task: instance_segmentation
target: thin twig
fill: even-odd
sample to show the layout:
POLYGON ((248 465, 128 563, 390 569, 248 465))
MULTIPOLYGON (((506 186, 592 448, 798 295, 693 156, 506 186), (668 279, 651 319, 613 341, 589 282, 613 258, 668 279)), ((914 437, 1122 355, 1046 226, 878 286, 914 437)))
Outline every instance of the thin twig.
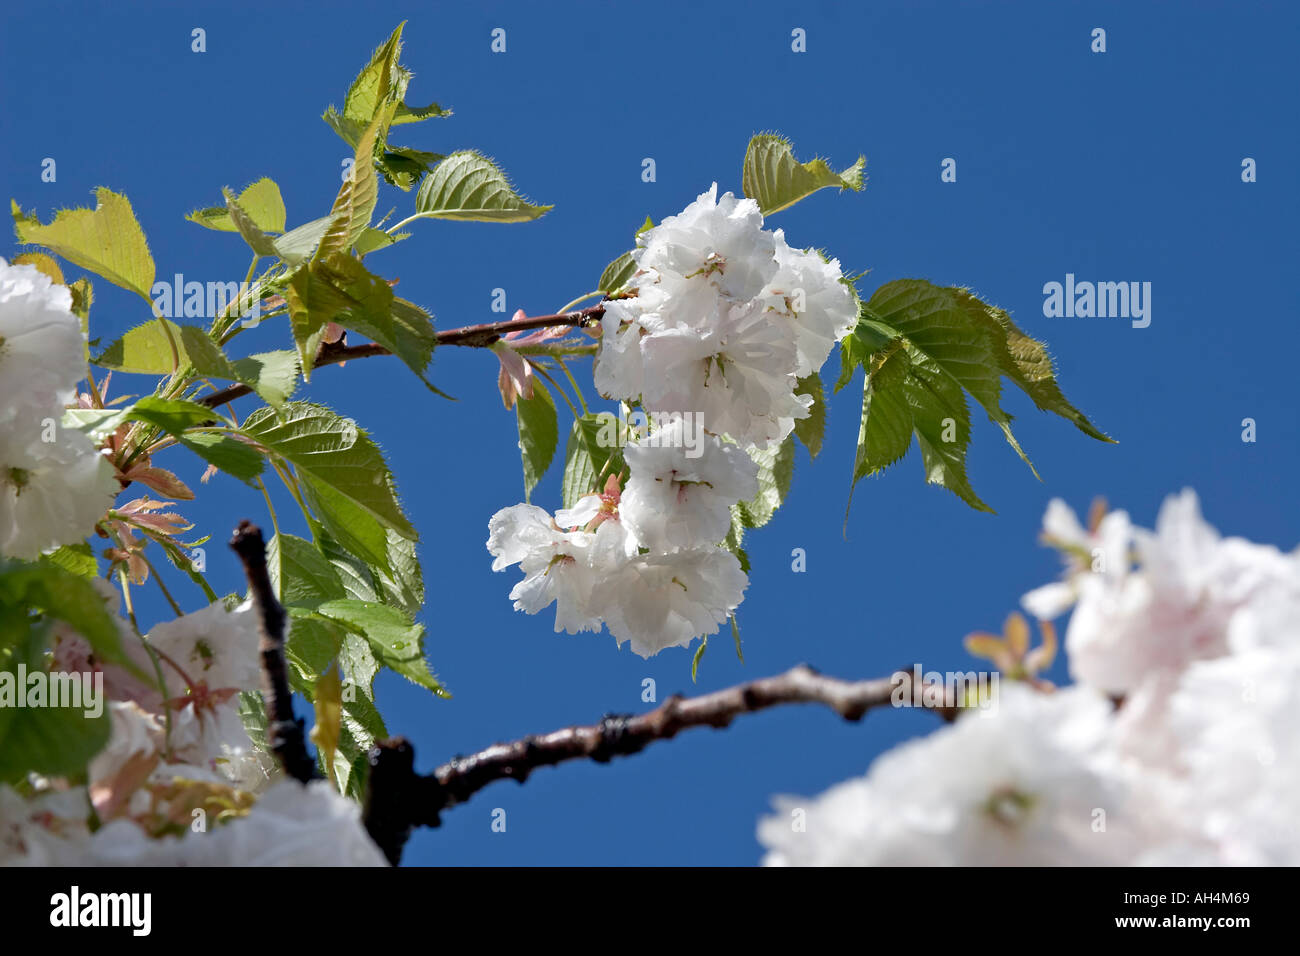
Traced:
POLYGON ((316 765, 307 748, 303 721, 294 717, 284 650, 286 614, 275 595, 268 574, 263 536, 258 527, 244 519, 233 534, 230 544, 241 560, 259 618, 261 633, 259 648, 262 664, 263 694, 268 714, 267 743, 289 776, 304 783, 318 776, 316 765))
POLYGON ((523 783, 535 769, 581 758, 605 763, 614 757, 636 754, 654 741, 671 739, 681 731, 694 727, 726 728, 737 716, 784 704, 815 703, 827 706, 848 721, 858 721, 871 709, 889 705, 900 696, 951 721, 958 712, 951 694, 934 700, 933 691, 918 702, 913 699, 910 674, 904 670, 882 679, 850 681, 822 675, 803 664, 781 674, 692 698, 674 695, 653 711, 640 715, 607 715, 599 724, 570 727, 510 742, 496 744, 470 756, 456 758, 424 777, 413 772, 414 754, 411 746, 403 737, 375 745, 370 754, 371 769, 364 817, 368 831, 394 865, 399 861, 403 845, 413 826, 438 827, 441 811, 464 802, 494 781, 510 779, 523 783))
MULTIPOLYGON (((604 305, 597 305, 576 311, 474 325, 436 332, 435 336, 438 346, 488 347, 507 333, 563 326, 582 327, 604 315, 604 305)), ((391 354, 388 349, 373 343, 349 346, 336 342, 322 344, 313 365, 313 370, 326 366, 373 356, 391 354)), ((250 385, 238 384, 209 394, 201 399, 201 403, 213 408, 252 392, 250 385)))

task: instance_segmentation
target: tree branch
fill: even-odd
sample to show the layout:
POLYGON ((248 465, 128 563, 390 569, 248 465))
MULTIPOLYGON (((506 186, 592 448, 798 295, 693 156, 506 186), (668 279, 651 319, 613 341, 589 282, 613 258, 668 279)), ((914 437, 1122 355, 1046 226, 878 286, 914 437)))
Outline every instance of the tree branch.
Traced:
POLYGON ((259 646, 263 678, 263 694, 268 714, 267 743, 289 776, 304 783, 318 776, 315 763, 307 750, 303 721, 294 717, 284 650, 285 612, 274 594, 266 565, 264 539, 258 527, 244 519, 230 540, 230 546, 240 557, 259 618, 261 632, 259 646))
MULTIPOLYGON (((604 315, 604 305, 597 305, 576 311, 480 324, 436 332, 435 336, 438 346, 488 347, 505 335, 513 332, 565 326, 579 328, 604 315)), ((313 370, 326 366, 378 355, 391 354, 387 348, 371 343, 349 346, 337 343, 322 343, 313 365, 313 370)), ((212 393, 200 399, 201 403, 214 408, 252 392, 248 385, 238 384, 212 393)))
MULTIPOLYGON (((364 819, 369 833, 394 865, 399 861, 404 844, 413 826, 438 827, 441 811, 464 802, 494 781, 508 779, 523 783, 535 769, 581 758, 607 763, 612 757, 636 754, 654 741, 671 739, 681 731, 695 727, 726 728, 739 715, 790 703, 818 703, 829 707, 846 720, 857 722, 871 709, 891 704, 897 692, 912 702, 912 674, 902 670, 884 679, 850 681, 824 676, 803 664, 783 673, 693 698, 673 695, 659 707, 642 715, 607 715, 599 724, 571 727, 492 746, 467 757, 457 757, 425 777, 414 773, 414 750, 403 737, 375 745, 370 754, 371 769, 364 819)), ((952 696, 933 697, 941 689, 936 685, 916 703, 948 720, 954 719, 958 709, 952 696)))

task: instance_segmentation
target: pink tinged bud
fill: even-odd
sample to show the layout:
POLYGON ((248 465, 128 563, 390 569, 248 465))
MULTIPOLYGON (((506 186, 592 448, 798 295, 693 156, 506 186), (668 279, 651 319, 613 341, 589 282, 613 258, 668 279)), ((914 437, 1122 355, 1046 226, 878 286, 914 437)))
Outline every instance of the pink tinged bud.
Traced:
POLYGON ((606 503, 616 505, 619 503, 621 491, 619 481, 617 475, 611 474, 607 479, 602 495, 606 503))
POLYGON ((500 392, 506 409, 513 408, 517 398, 521 396, 525 399, 533 399, 532 369, 530 364, 515 351, 502 343, 497 343, 494 351, 501 365, 498 382, 500 392))

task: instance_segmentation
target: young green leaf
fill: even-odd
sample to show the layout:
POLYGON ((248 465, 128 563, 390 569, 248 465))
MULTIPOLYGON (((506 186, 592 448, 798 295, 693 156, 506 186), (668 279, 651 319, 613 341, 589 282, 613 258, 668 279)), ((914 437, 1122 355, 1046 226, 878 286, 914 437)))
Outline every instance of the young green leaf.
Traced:
POLYGON ((291 314, 295 329, 301 328, 308 338, 317 335, 330 320, 358 332, 382 346, 399 358, 427 385, 425 374, 436 343, 436 335, 430 315, 414 303, 394 297, 387 281, 369 272, 359 260, 345 253, 335 253, 300 270, 290 282, 296 298, 291 301, 291 314), (305 310, 300 324, 297 309, 305 310))
MULTIPOLYGON (((304 402, 291 402, 277 412, 267 408, 259 409, 250 415, 241 428, 243 433, 292 465, 317 499, 348 510, 334 514, 345 519, 360 515, 409 539, 417 538, 415 530, 402 513, 392 475, 379 448, 354 421, 340 416, 326 407, 304 402)), ((386 561, 386 542, 381 530, 378 543, 378 564, 386 561)))
MULTIPOLYGON (((235 197, 237 204, 257 229, 264 233, 284 233, 286 220, 286 210, 278 185, 270 178, 262 178, 248 186, 235 197)), ((193 211, 185 219, 214 230, 229 232, 239 231, 227 204, 193 211)))
POLYGON ((516 404, 517 423, 524 478, 525 500, 529 502, 531 492, 549 466, 558 444, 558 425, 555 407, 549 392, 541 382, 533 379, 533 396, 530 400, 521 396, 516 404))
POLYGON ((50 617, 64 621, 85 639, 100 660, 125 665, 134 672, 138 670, 127 658, 121 644, 121 636, 103 598, 88 579, 65 569, 55 562, 44 562, 33 564, 0 562, 0 617, 7 614, 6 608, 22 608, 21 616, 26 617, 26 608, 38 608, 50 617))
POLYGON ((264 463, 262 455, 252 446, 221 433, 188 431, 193 427, 212 420, 212 410, 203 405, 183 400, 146 396, 133 404, 116 411, 123 421, 136 421, 152 425, 173 436, 180 445, 190 450, 211 464, 239 479, 250 483, 262 470, 264 463))
POLYGON ((50 224, 41 224, 35 214, 24 214, 16 202, 11 204, 18 241, 44 246, 65 259, 149 300, 155 274, 155 266, 144 234, 126 197, 101 187, 96 190, 97 206, 94 210, 83 208, 60 210, 50 224))
POLYGON ((348 596, 334 567, 324 553, 312 543, 296 536, 281 534, 273 535, 267 546, 267 567, 276 594, 282 605, 303 608, 313 608, 326 601, 343 599, 348 596))
POLYGON ((289 626, 286 647, 287 660, 297 669, 304 679, 309 697, 314 691, 315 681, 335 658, 339 656, 348 632, 344 625, 298 606, 289 604, 289 626))
POLYGON ((819 453, 823 443, 826 419, 826 402, 823 385, 820 376, 817 371, 798 381, 795 390, 796 394, 812 396, 813 401, 808 418, 795 420, 794 435, 808 450, 810 459, 815 459, 819 453))
POLYGON ((233 193, 226 189, 222 191, 226 199, 228 212, 240 235, 254 252, 261 257, 277 257, 277 250, 272 238, 260 228, 253 217, 240 206, 233 193))
POLYGON ((504 173, 493 160, 474 151, 459 151, 449 155, 438 164, 424 181, 416 197, 416 218, 426 218, 491 222, 523 222, 537 219, 554 207, 547 205, 534 205, 522 198, 511 186, 504 173))
POLYGON ((417 543, 386 529, 385 566, 368 564, 361 558, 344 549, 322 527, 315 535, 318 546, 331 563, 346 592, 344 596, 364 601, 387 603, 400 608, 414 618, 425 605, 425 593, 422 571, 417 554, 417 543))
POLYGON ((1011 416, 1000 407, 1001 377, 1007 377, 1028 394, 1040 408, 1062 416, 1095 439, 1110 441, 1062 396, 1044 347, 1021 332, 1005 313, 987 305, 964 289, 936 286, 922 280, 900 280, 881 287, 861 309, 859 324, 843 345, 843 368, 837 388, 845 384, 859 365, 866 368, 863 409, 853 481, 881 471, 905 455, 915 434, 928 482, 948 488, 977 510, 992 511, 974 492, 966 476, 965 459, 970 433, 970 419, 964 393, 969 393, 1002 430, 1008 442, 1033 470, 1011 429, 1011 416))
MULTIPOLYGON (((53 700, 47 699, 39 706, 0 706, 0 783, 17 784, 33 773, 49 776, 74 776, 83 772, 91 759, 107 744, 112 727, 107 708, 100 706, 97 714, 83 695, 80 706, 51 706, 53 700)), ((0 613, 0 647, 7 651, 0 654, 0 674, 12 688, 19 679, 19 665, 23 666, 28 675, 45 672, 48 627, 31 622, 26 613, 0 613)), ((77 681, 74 693, 82 688, 80 675, 72 674, 57 679, 77 681)), ((19 693, 28 693, 28 686, 20 686, 19 693)), ((49 683, 57 680, 52 674, 49 683)))
POLYGON ((636 272, 637 267, 630 252, 625 252, 605 268, 597 285, 597 289, 608 294, 616 292, 628 283, 636 272))
POLYGON ((862 189, 866 158, 861 155, 854 164, 838 173, 834 172, 824 160, 818 158, 802 164, 795 159, 790 141, 777 134, 759 134, 751 138, 743 164, 742 181, 744 195, 755 200, 765 216, 781 211, 820 189, 829 187, 857 191, 862 189))
POLYGON ((399 63, 403 22, 394 31, 387 41, 374 51, 371 59, 350 87, 341 114, 331 105, 322 117, 330 127, 354 149, 358 146, 366 128, 383 109, 390 109, 391 113, 375 141, 374 163, 387 182, 408 191, 429 170, 432 163, 441 158, 439 154, 394 146, 387 142, 388 127, 418 122, 431 118, 448 116, 452 113, 435 103, 422 107, 409 107, 404 100, 412 73, 399 63))
POLYGON ((788 494, 793 474, 794 456, 794 437, 787 437, 778 448, 764 450, 755 448, 749 453, 758 465, 759 492, 752 500, 735 505, 733 515, 746 528, 760 528, 769 522, 788 494))
POLYGON ((65 570, 86 578, 95 578, 98 574, 98 566, 94 551, 86 541, 75 544, 62 546, 43 556, 42 560, 50 562, 65 570))
POLYGON ((415 623, 401 610, 385 605, 345 599, 323 603, 317 609, 317 613, 342 624, 366 639, 379 662, 440 697, 449 696, 429 669, 422 647, 424 627, 415 623))
POLYGON ((333 220, 332 216, 326 216, 303 224, 277 238, 274 242, 277 255, 288 264, 296 267, 312 255, 333 220))

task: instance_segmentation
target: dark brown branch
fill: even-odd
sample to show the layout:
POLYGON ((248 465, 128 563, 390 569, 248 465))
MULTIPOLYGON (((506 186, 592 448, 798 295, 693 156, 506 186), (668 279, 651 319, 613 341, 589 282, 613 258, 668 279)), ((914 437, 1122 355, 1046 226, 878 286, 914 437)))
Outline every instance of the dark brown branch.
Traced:
MULTIPOLYGON (((580 328, 603 315, 605 306, 597 305, 577 311, 474 325, 436 332, 435 338, 439 346, 488 347, 505 335, 514 332, 567 326, 580 328)), ((312 369, 373 356, 391 354, 388 349, 373 343, 350 346, 339 343, 322 343, 312 369)), ((212 393, 201 399, 202 404, 214 408, 250 393, 252 389, 248 385, 238 384, 212 393)))
POLYGON ((259 616, 260 634, 259 650, 262 662, 263 694, 268 714, 267 743, 289 776, 304 783, 318 776, 315 763, 307 750, 303 721, 294 717, 284 652, 285 612, 274 594, 266 564, 264 539, 258 527, 245 520, 239 524, 229 544, 240 557, 259 616))
MULTIPOLYGON (((912 703, 912 675, 903 670, 883 679, 850 681, 824 676, 803 664, 781 674, 692 698, 674 695, 653 711, 640 715, 607 715, 599 724, 571 727, 492 746, 470 756, 455 758, 427 776, 415 775, 412 746, 402 738, 375 745, 370 754, 371 771, 365 815, 366 828, 393 864, 397 863, 412 826, 439 826, 441 811, 469 800, 475 793, 497 780, 511 779, 522 783, 535 769, 581 758, 605 763, 614 757, 635 754, 654 741, 671 739, 681 731, 694 727, 726 728, 739 715, 790 703, 820 703, 850 721, 858 721, 872 708, 889 705, 898 693, 912 703)), ((926 698, 920 704, 951 721, 958 711, 950 696, 940 702, 926 698)))

